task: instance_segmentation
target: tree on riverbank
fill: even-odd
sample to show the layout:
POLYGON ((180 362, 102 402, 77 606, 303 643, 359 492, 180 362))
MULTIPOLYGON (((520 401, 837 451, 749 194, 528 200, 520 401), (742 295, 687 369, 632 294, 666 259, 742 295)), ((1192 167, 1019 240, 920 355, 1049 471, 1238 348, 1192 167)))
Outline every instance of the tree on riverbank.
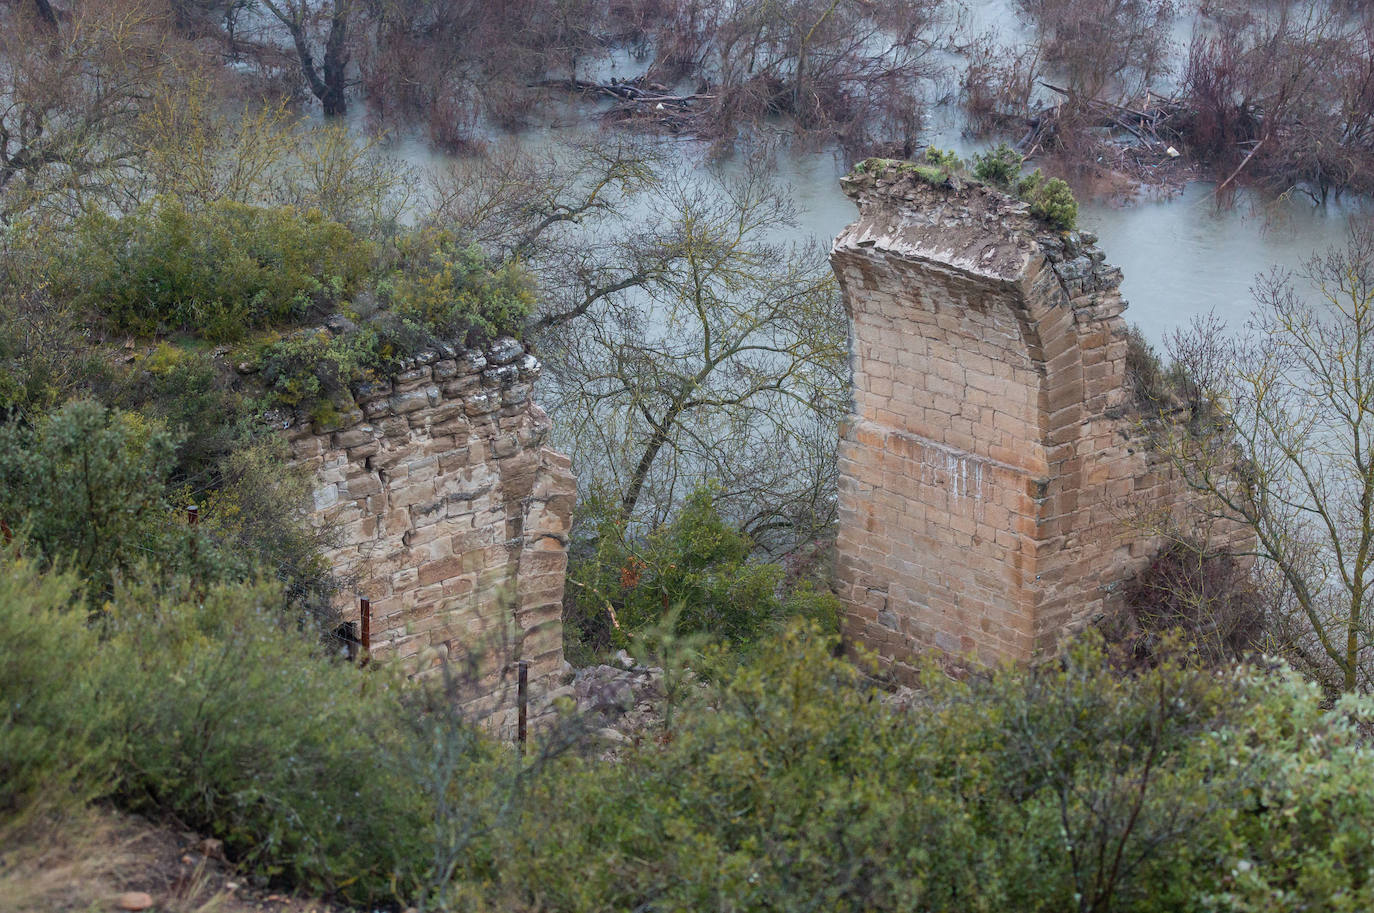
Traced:
POLYGON ((1259 278, 1253 291, 1258 308, 1242 335, 1231 340, 1214 322, 1204 320, 1187 333, 1176 334, 1171 345, 1192 417, 1189 427, 1170 431, 1162 444, 1188 485, 1208 495, 1215 515, 1239 522, 1254 533, 1261 572, 1270 574, 1281 593, 1269 623, 1280 649, 1332 693, 1366 690, 1374 683, 1374 641, 1370 635, 1370 604, 1374 597, 1374 229, 1353 224, 1348 245, 1313 258, 1299 276, 1315 294, 1310 300, 1287 274, 1276 271, 1259 278))

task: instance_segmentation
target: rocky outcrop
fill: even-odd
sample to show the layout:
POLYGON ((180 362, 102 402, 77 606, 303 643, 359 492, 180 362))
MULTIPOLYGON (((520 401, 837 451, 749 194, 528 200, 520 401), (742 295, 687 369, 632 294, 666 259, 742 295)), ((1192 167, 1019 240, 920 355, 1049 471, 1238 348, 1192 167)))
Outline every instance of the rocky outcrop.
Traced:
MULTIPOLYGON (((1126 369, 1127 338, 1119 270, 1107 265, 1091 234, 1055 232, 1030 214, 1028 206, 980 184, 935 186, 898 166, 845 178, 846 190, 859 204, 859 219, 837 237, 830 257, 850 316, 854 399, 840 445, 838 588, 848 608, 846 635, 875 649, 896 673, 909 675, 912 656, 929 647, 990 662, 1003 658, 1026 659, 1054 645, 1062 634, 1115 606, 1122 583, 1159 551, 1161 516, 1182 527, 1192 527, 1191 496, 1142 434, 1126 369)), ((1201 533, 1225 538, 1243 534, 1231 529, 1201 533)))
POLYGON ((361 623, 358 596, 370 600, 372 656, 378 661, 400 660, 420 676, 460 657, 484 684, 476 689, 488 709, 510 702, 513 661, 527 661, 532 699, 546 691, 562 664, 561 613, 568 532, 576 490, 568 459, 544 445, 551 427, 547 416, 530 397, 540 363, 513 339, 500 339, 484 352, 429 349, 410 359, 393 376, 354 388, 356 407, 330 430, 303 423, 287 430, 293 457, 315 471, 313 523, 332 532, 335 543, 326 556, 337 574, 356 582, 338 607, 347 621, 361 623))

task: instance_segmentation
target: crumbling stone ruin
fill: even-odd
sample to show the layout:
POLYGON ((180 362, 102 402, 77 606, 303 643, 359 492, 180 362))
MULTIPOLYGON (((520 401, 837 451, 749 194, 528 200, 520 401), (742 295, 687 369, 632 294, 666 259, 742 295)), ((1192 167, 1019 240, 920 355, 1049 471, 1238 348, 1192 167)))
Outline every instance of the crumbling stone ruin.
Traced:
MULTIPOLYGON (((416 355, 395 376, 355 388, 356 407, 331 430, 316 429, 306 420, 287 431, 294 459, 312 466, 317 477, 312 522, 333 532, 337 542, 326 556, 337 573, 356 580, 356 591, 342 596, 338 607, 345 620, 361 625, 359 595, 370 600, 371 655, 378 661, 400 660, 416 675, 436 671, 444 661, 478 660, 477 712, 509 708, 514 695, 512 663, 527 662, 531 703, 557 687, 563 664, 561 621, 567 538, 576 489, 568 458, 544 446, 551 422, 530 396, 540 363, 513 339, 501 339, 486 351, 427 350, 416 355)), ((510 721, 496 721, 504 731, 510 721)))
POLYGON ((897 677, 911 677, 911 658, 930 647, 990 663, 1002 658, 1024 660, 1052 647, 1061 635, 1116 606, 1122 585, 1158 551, 1160 525, 1138 523, 1141 516, 1168 517, 1187 527, 1191 496, 1142 433, 1126 368, 1127 338, 1119 270, 1106 264, 1092 234, 1055 232, 1030 214, 1028 206, 985 186, 951 181, 936 187, 906 168, 894 164, 843 179, 861 214, 835 241, 831 256, 850 318, 854 400, 841 440, 837 585, 847 608, 846 636, 874 649, 897 677))

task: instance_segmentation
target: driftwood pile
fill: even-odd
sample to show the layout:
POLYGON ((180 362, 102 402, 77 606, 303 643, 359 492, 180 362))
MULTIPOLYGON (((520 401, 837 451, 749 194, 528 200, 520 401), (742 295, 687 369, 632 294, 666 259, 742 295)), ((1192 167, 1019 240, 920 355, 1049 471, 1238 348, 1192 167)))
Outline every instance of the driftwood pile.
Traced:
POLYGON ((1170 180, 1174 167, 1185 165, 1177 148, 1183 143, 1176 125, 1183 110, 1178 102, 1147 90, 1142 97, 1119 103, 1073 96, 1069 90, 1042 81, 1044 88, 1064 97, 1063 101, 1046 105, 1032 112, 1026 121, 1027 131, 1015 146, 1028 158, 1061 147, 1061 137, 1075 135, 1085 126, 1099 130, 1103 141, 1094 153, 1098 163, 1148 184, 1170 180), (1072 128, 1067 123, 1071 118, 1074 122, 1072 128))
POLYGON ((619 120, 640 119, 652 122, 673 132, 689 132, 696 127, 696 120, 703 112, 701 103, 713 100, 715 95, 700 93, 684 95, 674 94, 664 85, 648 82, 643 76, 623 81, 614 78, 608 83, 598 83, 581 80, 545 80, 533 85, 543 88, 563 89, 580 95, 610 99, 614 104, 600 116, 619 120))
POLYGON ((1028 121, 1028 132, 1017 145, 1024 154, 1031 155, 1053 146, 1060 121, 1069 116, 1088 119, 1092 126, 1129 135, 1145 151, 1167 154, 1167 150, 1180 142, 1180 135, 1172 125, 1182 109, 1177 102, 1147 91, 1142 98, 1127 104, 1118 104, 1097 99, 1074 98, 1068 90, 1046 83, 1040 83, 1046 88, 1065 97, 1068 101, 1047 105, 1032 113, 1028 121))

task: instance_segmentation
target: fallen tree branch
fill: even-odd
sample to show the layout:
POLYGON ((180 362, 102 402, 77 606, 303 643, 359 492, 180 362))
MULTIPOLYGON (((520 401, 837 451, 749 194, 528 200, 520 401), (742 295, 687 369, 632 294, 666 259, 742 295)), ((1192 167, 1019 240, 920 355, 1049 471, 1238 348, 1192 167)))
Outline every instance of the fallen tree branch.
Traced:
POLYGON ((1218 185, 1214 193, 1218 197, 1224 188, 1242 171, 1262 146, 1268 137, 1266 136, 1260 139, 1237 167, 1222 183, 1218 185))

